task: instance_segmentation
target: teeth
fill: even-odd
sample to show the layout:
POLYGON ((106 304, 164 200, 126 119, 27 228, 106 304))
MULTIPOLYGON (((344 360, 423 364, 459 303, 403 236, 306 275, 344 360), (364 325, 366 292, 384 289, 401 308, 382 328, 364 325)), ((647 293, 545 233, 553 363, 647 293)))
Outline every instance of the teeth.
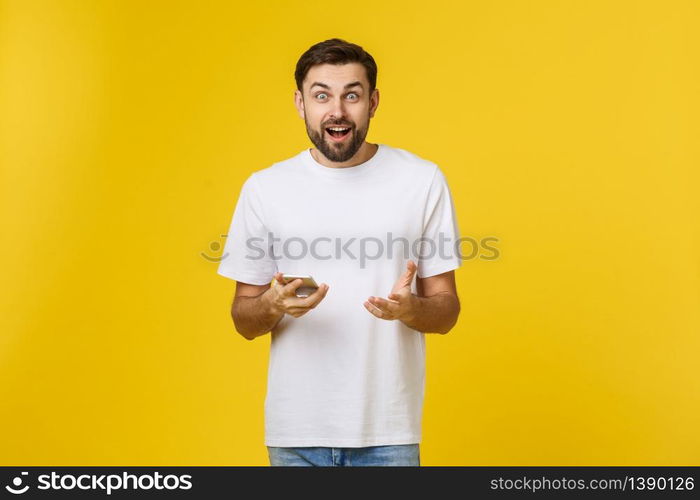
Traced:
POLYGON ((350 129, 348 128, 330 127, 329 130, 338 131, 345 131, 350 129))

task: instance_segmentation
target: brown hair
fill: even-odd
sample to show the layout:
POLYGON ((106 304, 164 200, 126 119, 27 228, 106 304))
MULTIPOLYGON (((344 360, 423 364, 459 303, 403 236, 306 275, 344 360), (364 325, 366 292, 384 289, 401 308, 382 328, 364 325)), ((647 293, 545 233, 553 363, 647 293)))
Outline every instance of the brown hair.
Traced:
POLYGON ((376 86, 377 72, 377 66, 373 57, 360 46, 338 38, 332 38, 316 44, 312 46, 301 56, 296 65, 295 76, 296 83, 298 91, 302 91, 302 84, 309 70, 313 66, 323 64, 331 64, 338 65, 357 62, 361 64, 365 67, 370 87, 369 91, 370 95, 374 90, 376 86))

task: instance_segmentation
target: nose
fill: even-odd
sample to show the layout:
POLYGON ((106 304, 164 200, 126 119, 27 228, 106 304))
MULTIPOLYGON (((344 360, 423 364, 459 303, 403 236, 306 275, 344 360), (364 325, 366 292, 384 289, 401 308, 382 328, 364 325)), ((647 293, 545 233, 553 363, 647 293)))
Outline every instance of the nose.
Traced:
POLYGON ((345 107, 343 102, 342 97, 337 97, 333 102, 331 110, 331 119, 337 121, 345 118, 346 114, 345 113, 345 107))

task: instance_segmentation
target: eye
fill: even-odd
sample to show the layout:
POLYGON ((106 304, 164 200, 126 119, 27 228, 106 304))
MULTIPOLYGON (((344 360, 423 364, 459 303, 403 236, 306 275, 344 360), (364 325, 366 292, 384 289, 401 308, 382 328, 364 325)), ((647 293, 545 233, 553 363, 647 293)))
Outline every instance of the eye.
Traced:
POLYGON ((324 92, 317 94, 316 97, 319 98, 322 96, 325 96, 326 94, 327 93, 322 93, 324 92))
POLYGON ((359 98, 358 94, 353 92, 354 93, 347 94, 349 95, 353 95, 357 98, 359 98))

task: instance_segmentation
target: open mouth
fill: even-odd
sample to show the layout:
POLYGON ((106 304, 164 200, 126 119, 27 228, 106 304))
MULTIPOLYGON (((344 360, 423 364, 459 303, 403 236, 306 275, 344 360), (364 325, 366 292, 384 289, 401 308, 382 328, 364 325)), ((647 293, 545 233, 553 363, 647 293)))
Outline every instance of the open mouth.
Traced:
POLYGON ((333 126, 335 127, 328 127, 325 129, 328 134, 331 138, 333 140, 338 142, 342 141, 349 136, 351 131, 351 127, 339 127, 333 126))

